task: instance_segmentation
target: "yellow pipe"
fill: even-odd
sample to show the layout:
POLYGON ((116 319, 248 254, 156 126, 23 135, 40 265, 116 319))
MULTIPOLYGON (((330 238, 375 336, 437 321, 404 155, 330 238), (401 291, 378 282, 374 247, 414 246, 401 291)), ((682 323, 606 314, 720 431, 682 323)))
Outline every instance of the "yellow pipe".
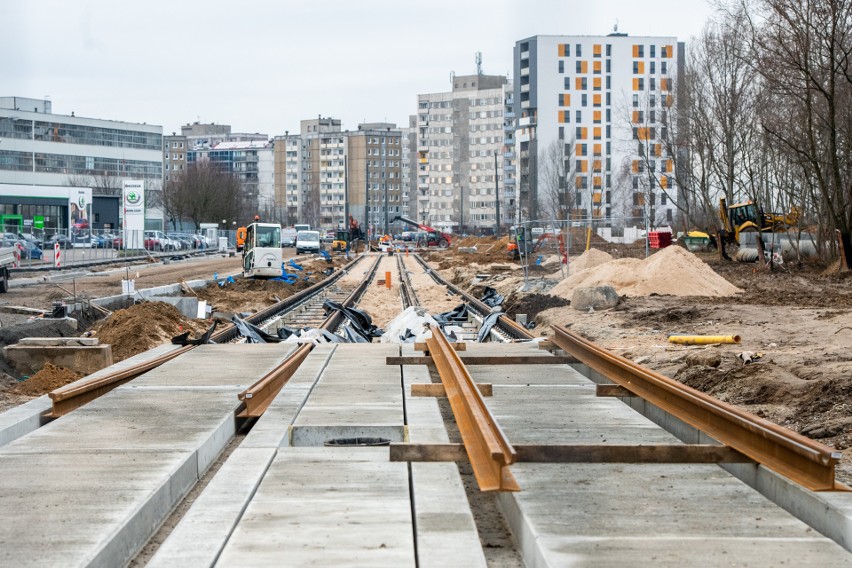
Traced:
POLYGON ((668 341, 672 343, 689 345, 710 344, 722 343, 725 344, 736 344, 740 343, 741 339, 739 335, 700 336, 701 335, 672 335, 668 337, 668 341))
POLYGON ((587 230, 586 248, 585 249, 587 252, 590 248, 590 244, 592 232, 592 228, 590 224, 587 230))

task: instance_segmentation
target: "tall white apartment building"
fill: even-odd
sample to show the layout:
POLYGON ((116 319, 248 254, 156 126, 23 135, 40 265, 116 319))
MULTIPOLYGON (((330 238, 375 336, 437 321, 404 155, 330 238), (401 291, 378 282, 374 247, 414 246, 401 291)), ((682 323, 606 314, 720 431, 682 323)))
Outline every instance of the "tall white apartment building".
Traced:
POLYGON ((663 225, 674 221, 677 190, 673 174, 674 99, 676 78, 683 59, 683 45, 674 37, 633 37, 617 33, 605 36, 535 36, 516 42, 514 53, 516 133, 515 147, 518 155, 518 187, 522 219, 533 220, 558 215, 575 219, 593 218, 615 226, 639 223, 646 216, 650 216, 652 224, 663 225))
POLYGON ((443 230, 461 232, 490 232, 495 229, 497 210, 496 197, 498 189, 501 196, 501 225, 509 225, 513 220, 514 197, 508 197, 503 183, 505 154, 504 125, 505 100, 511 97, 511 85, 505 76, 478 74, 452 77, 452 91, 418 95, 417 134, 417 193, 416 206, 419 221, 443 230))

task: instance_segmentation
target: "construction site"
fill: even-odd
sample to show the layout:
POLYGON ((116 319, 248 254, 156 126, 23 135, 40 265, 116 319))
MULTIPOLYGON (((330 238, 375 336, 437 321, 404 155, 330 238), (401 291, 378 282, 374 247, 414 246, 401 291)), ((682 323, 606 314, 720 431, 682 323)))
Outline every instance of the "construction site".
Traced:
POLYGON ((447 248, 375 243, 375 252, 285 256, 282 278, 246 278, 239 257, 218 254, 49 273, 16 273, 0 305, 5 360, 0 399, 0 507, 13 522, 0 537, 2 565, 146 566, 321 565, 401 566, 852 565, 852 492, 850 393, 852 386, 852 297, 848 274, 810 259, 767 270, 759 264, 723 260, 717 251, 690 251, 680 242, 646 252, 645 244, 615 245, 592 235, 567 235, 528 249, 515 236, 455 239, 447 248))

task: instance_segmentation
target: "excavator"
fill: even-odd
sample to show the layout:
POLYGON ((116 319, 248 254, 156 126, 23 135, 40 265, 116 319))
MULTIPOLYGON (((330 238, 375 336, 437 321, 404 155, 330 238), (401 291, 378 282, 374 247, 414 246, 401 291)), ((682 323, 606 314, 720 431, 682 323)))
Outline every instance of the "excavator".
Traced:
POLYGON ((782 232, 797 224, 799 216, 799 210, 795 207, 791 208, 790 212, 785 214, 764 212, 755 202, 751 201, 727 206, 726 198, 720 198, 719 213, 721 223, 726 235, 728 242, 739 243, 740 233, 747 231, 758 231, 765 233, 782 232))
POLYGON ((350 243, 363 238, 363 235, 359 224, 351 214, 349 217, 349 230, 339 229, 336 232, 335 239, 332 243, 332 251, 337 251, 342 252, 346 250, 350 243))
POLYGON ((448 248, 451 242, 451 236, 434 228, 424 224, 419 223, 411 219, 401 216, 396 216, 391 222, 401 221, 406 224, 416 227, 421 231, 426 232, 426 237, 418 240, 417 247, 431 247, 435 246, 443 249, 448 248))
POLYGON ((778 213, 766 213, 753 200, 728 206, 726 199, 720 197, 719 213, 722 229, 720 235, 723 246, 722 256, 728 258, 725 249, 735 247, 740 244, 740 237, 743 232, 751 231, 763 234, 785 232, 788 228, 797 225, 800 214, 798 208, 792 207, 789 213, 784 214, 778 213))
POLYGON ((567 251, 562 233, 544 232, 532 243, 528 234, 530 229, 512 227, 510 230, 510 241, 507 246, 507 252, 510 259, 515 260, 519 259, 523 250, 525 255, 533 255, 548 241, 554 241, 557 243, 559 254, 563 264, 567 264, 567 251))

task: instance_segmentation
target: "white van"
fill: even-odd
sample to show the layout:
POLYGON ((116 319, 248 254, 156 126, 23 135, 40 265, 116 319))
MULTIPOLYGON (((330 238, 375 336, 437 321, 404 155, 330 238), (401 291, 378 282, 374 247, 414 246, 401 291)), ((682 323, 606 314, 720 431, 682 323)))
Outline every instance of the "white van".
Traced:
POLYGON ((318 231, 298 231, 296 239, 296 255, 300 254, 303 252, 319 253, 322 248, 320 239, 320 235, 318 231))

